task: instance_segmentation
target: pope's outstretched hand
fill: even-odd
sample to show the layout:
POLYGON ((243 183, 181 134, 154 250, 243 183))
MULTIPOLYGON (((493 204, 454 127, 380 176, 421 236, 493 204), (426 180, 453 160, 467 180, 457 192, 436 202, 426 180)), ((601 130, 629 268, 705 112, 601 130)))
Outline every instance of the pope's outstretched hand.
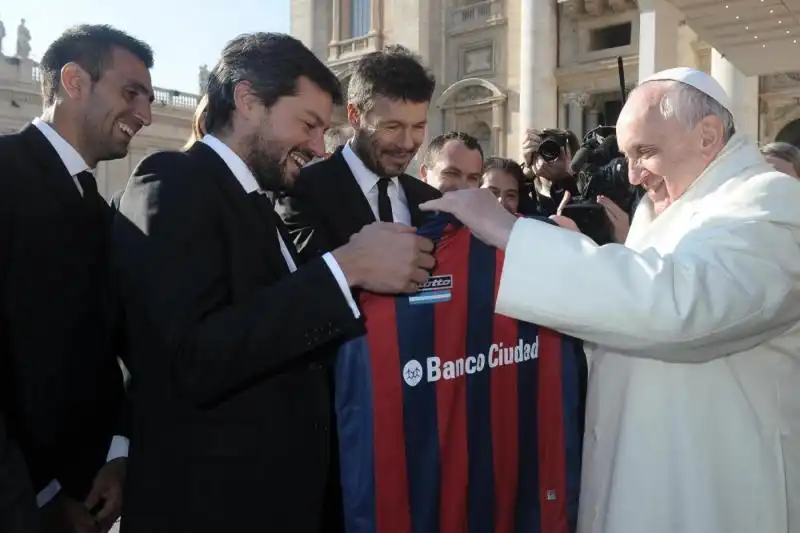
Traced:
POLYGON ((506 210, 497 200, 494 194, 489 189, 467 189, 445 193, 441 198, 429 201, 420 205, 420 209, 424 211, 437 211, 451 213, 472 231, 474 235, 484 242, 499 249, 505 249, 512 229, 516 221, 517 217, 506 210))

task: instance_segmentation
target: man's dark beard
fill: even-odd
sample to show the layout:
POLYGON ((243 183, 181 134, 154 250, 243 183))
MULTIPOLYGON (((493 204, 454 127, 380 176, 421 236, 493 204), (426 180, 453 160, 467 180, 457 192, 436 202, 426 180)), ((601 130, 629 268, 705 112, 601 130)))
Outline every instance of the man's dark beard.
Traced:
POLYGON ((255 179, 261 190, 279 193, 285 192, 286 188, 286 183, 284 177, 284 169, 280 157, 269 152, 269 146, 275 144, 269 142, 258 136, 254 136, 248 143, 248 155, 246 163, 253 173, 255 179))
POLYGON ((380 164, 374 154, 370 149, 373 144, 372 140, 369 134, 362 130, 356 132, 351 143, 351 147, 362 162, 367 168, 381 178, 392 178, 397 176, 389 174, 380 164))

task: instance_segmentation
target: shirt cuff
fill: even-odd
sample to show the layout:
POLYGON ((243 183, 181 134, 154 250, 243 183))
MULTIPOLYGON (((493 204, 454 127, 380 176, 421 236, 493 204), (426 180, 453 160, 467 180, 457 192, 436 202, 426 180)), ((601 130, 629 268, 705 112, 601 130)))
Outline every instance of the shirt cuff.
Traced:
POLYGON ((361 316, 360 311, 354 299, 347 279, 331 252, 327 252, 322 257, 338 284, 345 298, 353 313, 355 318, 359 318, 361 316))
POLYGON ((43 489, 37 494, 36 499, 36 503, 39 508, 42 508, 55 498, 61 489, 61 485, 57 480, 53 480, 43 489))
POLYGON ((107 462, 109 462, 119 458, 127 458, 129 447, 129 439, 122 436, 113 436, 107 458, 107 462))

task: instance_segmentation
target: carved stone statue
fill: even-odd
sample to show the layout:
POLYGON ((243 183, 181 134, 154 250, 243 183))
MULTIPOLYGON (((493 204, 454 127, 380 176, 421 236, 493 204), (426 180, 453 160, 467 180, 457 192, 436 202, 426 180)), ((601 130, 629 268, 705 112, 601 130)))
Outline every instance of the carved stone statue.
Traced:
POLYGON ((206 93, 210 73, 207 65, 204 64, 200 67, 199 72, 199 76, 198 80, 199 84, 199 93, 202 95, 206 93))
POLYGON ((1 20, 0 21, 0 56, 3 56, 2 49, 2 42, 6 35, 5 27, 4 26, 1 20))
POLYGON ((17 45, 16 56, 21 59, 28 59, 30 54, 31 48, 30 43, 31 39, 31 35, 25 24, 25 19, 21 19, 21 22, 17 30, 17 45))

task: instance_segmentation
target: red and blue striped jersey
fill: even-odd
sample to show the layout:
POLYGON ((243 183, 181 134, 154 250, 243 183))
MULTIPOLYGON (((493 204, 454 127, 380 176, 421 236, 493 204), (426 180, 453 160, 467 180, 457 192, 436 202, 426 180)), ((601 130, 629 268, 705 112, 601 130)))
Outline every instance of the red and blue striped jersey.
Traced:
POLYGON ((363 293, 360 301, 368 333, 342 346, 336 362, 335 395, 346 533, 572 533, 576 530, 587 362, 580 341, 537 326, 494 314, 494 309, 504 254, 480 242, 446 215, 438 215, 419 232, 435 239, 437 266, 422 290, 414 296, 394 297, 363 293))

